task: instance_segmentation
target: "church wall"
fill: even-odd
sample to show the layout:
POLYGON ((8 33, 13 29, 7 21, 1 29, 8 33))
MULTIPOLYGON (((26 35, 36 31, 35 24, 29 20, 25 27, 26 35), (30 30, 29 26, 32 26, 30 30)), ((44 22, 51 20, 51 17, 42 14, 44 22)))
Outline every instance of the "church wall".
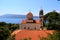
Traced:
POLYGON ((22 24, 20 25, 20 29, 26 30, 24 29, 29 30, 40 30, 41 26, 40 24, 32 23, 25 23, 27 24, 22 24))

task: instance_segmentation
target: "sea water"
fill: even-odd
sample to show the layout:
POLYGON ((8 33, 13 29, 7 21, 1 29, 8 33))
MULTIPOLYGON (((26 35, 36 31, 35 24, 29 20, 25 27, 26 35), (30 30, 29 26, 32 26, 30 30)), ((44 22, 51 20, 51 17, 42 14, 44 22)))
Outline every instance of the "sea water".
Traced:
MULTIPOLYGON (((27 18, 0 18, 0 22, 12 23, 18 24, 21 23, 22 19, 23 20, 27 18)), ((35 20, 39 20, 39 18, 34 18, 35 20)))

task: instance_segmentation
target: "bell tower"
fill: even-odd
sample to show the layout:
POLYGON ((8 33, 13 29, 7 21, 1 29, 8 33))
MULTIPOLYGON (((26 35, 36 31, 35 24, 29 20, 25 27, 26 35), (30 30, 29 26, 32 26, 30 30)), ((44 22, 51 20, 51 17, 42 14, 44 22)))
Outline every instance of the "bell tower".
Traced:
POLYGON ((41 23, 41 28, 43 29, 44 24, 43 20, 44 21, 43 17, 44 19, 43 14, 44 14, 42 8, 39 13, 39 18, 41 19, 39 19, 41 23))

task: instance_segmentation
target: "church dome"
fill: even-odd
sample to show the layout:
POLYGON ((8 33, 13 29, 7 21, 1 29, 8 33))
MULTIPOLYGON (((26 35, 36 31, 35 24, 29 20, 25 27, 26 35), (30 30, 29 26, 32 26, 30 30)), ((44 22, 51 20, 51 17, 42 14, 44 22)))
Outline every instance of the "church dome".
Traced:
POLYGON ((28 19, 32 20, 33 18, 33 14, 30 12, 28 12, 27 17, 28 19))

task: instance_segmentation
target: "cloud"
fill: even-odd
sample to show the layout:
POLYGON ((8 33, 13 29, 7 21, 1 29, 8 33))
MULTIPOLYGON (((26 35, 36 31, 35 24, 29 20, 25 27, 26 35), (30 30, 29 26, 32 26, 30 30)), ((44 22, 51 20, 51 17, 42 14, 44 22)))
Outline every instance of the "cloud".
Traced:
POLYGON ((57 11, 59 14, 60 12, 59 10, 58 10, 57 11))

